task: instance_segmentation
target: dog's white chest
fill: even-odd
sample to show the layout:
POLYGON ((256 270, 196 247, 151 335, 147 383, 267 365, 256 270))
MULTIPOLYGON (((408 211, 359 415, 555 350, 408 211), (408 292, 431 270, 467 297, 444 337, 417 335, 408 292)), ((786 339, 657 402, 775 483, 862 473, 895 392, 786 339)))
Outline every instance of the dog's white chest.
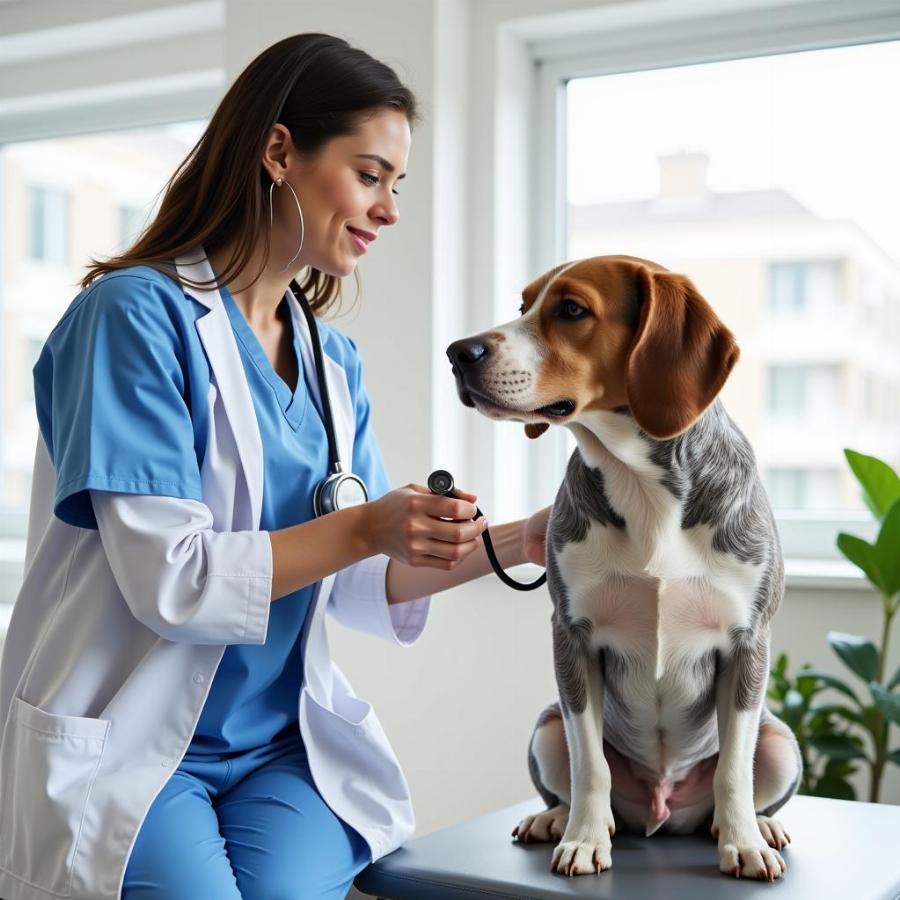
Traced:
POLYGON ((650 539, 631 539, 630 530, 592 524, 584 541, 566 544, 557 555, 557 562, 568 600, 567 612, 570 619, 587 619, 592 625, 592 639, 599 646, 607 646, 627 656, 640 659, 659 678, 667 668, 676 667, 715 648, 727 648, 729 628, 747 626, 752 612, 745 599, 760 577, 757 567, 712 551, 710 530, 703 526, 684 531, 672 522, 667 527, 660 527, 650 539))

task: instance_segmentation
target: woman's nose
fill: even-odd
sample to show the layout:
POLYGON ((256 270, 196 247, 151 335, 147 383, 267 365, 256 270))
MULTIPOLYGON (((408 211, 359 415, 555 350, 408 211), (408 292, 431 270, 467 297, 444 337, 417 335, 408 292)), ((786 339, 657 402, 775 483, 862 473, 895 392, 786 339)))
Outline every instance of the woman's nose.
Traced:
POLYGON ((374 218, 380 221, 385 225, 394 225, 399 219, 399 211, 395 202, 391 200, 379 205, 374 212, 374 218))

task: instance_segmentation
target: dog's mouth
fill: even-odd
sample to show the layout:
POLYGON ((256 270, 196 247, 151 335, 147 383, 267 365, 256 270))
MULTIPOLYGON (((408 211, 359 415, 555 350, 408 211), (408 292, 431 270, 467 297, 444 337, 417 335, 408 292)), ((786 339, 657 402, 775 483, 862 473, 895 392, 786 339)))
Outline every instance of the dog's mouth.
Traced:
POLYGON ((535 410, 536 414, 552 418, 564 418, 570 415, 575 409, 575 403, 570 399, 563 399, 551 404, 547 405, 535 410))
POLYGON ((533 410, 528 410, 511 407, 500 403, 494 398, 459 384, 459 393, 461 401, 464 405, 477 409, 482 412, 508 416, 522 415, 537 416, 554 419, 562 419, 574 412, 576 405, 573 400, 566 398, 533 410))

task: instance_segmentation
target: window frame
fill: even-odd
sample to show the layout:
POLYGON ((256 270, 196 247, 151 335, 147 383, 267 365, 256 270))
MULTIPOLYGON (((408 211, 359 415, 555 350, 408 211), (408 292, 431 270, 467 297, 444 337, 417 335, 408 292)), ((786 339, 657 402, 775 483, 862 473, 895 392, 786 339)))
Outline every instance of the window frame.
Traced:
MULTIPOLYGON (((550 39, 535 36, 529 47, 535 76, 532 139, 535 149, 533 179, 535 190, 531 257, 535 270, 529 278, 556 265, 565 255, 566 203, 566 84, 570 79, 642 71, 895 40, 900 39, 900 11, 885 0, 862 0, 854 4, 794 2, 772 9, 764 2, 743 3, 743 11, 697 15, 697 6, 684 1, 668 3, 664 13, 672 19, 662 28, 661 18, 634 10, 630 19, 627 10, 608 9, 607 26, 588 29, 573 16, 569 30, 558 28, 550 39)), ((775 516, 787 561, 788 583, 795 586, 868 588, 862 573, 841 557, 834 543, 839 532, 848 531, 872 538, 876 529, 866 513, 829 516, 795 513, 775 516)), ((533 507, 552 502, 552 495, 541 482, 540 472, 563 472, 568 452, 565 429, 551 429, 540 452, 528 454, 526 483, 532 486, 530 499, 533 507)), ((663 16, 661 5, 633 3, 633 7, 652 6, 663 16)), ((592 19, 597 26, 603 22, 602 11, 592 19)))

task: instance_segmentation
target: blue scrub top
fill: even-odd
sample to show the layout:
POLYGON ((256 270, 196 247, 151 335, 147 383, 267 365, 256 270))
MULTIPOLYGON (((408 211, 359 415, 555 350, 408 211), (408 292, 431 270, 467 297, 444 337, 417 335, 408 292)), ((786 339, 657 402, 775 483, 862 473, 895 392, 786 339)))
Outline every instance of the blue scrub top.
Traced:
MULTIPOLYGON (((206 445, 210 369, 195 324, 208 310, 165 275, 143 265, 106 274, 77 296, 51 333, 34 368, 37 419, 56 471, 55 515, 72 525, 96 529, 89 490, 104 490, 202 500, 200 472, 206 445)), ((278 599, 272 606, 265 645, 228 645, 215 677, 188 752, 194 754, 244 752, 297 730, 298 695, 304 673, 300 636, 315 584, 278 599)), ((327 437, 308 382, 315 374, 304 371, 299 342, 286 301, 278 310, 290 330, 300 376, 293 392, 277 374, 228 289, 220 291, 231 322, 259 424, 264 456, 264 479, 260 530, 277 530, 312 519, 312 491, 328 470, 327 437)), ((344 367, 357 418, 352 470, 366 482, 371 500, 391 490, 370 424, 370 411, 355 343, 332 327, 319 322, 323 352, 344 367)))

